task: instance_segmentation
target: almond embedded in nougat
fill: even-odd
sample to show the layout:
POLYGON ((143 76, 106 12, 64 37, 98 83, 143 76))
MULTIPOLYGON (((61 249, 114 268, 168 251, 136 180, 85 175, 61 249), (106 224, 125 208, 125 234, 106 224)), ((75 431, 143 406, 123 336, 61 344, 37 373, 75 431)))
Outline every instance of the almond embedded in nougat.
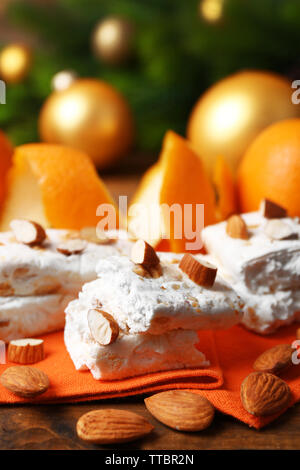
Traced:
POLYGON ((9 362, 13 362, 21 364, 32 364, 40 361, 44 359, 44 341, 40 339, 30 339, 22 339, 14 340, 10 341, 8 346, 7 357, 9 362))
POLYGON ((250 237, 249 236, 246 223, 245 222, 241 216, 237 214, 236 214, 229 217, 226 224, 226 234, 232 238, 242 239, 246 240, 250 237))
POLYGON ((284 371, 292 366, 292 354, 294 350, 292 348, 289 344, 280 344, 276 346, 267 350, 260 355, 255 361, 253 366, 254 370, 268 372, 277 375, 284 371))
POLYGON ((57 246, 57 251, 67 256, 78 254, 82 253, 86 246, 86 242, 82 240, 78 239, 71 239, 61 243, 57 246))
POLYGON ((26 366, 14 366, 10 367, 4 371, 0 378, 1 383, 4 387, 15 395, 24 398, 33 398, 44 393, 48 390, 50 384, 48 378, 46 374, 40 370, 32 367, 26 366))
POLYGON ((117 409, 103 409, 88 412, 79 418, 76 428, 77 432, 79 438, 87 442, 95 444, 114 444, 128 442, 141 438, 149 434, 154 428, 145 418, 135 413, 129 411, 117 409))
POLYGON ((276 218, 282 218, 287 217, 287 210, 278 204, 268 199, 263 199, 260 205, 260 209, 262 214, 265 218, 271 219, 276 218))
POLYGON ((277 219, 271 219, 269 220, 268 220, 264 228, 264 232, 267 236, 273 240, 294 240, 298 239, 298 234, 294 232, 293 231, 291 227, 285 222, 281 220, 277 219))
POLYGON ((100 244, 110 244, 116 242, 116 239, 107 236, 105 232, 104 231, 100 231, 95 227, 85 227, 80 230, 80 238, 87 241, 91 243, 100 244))
POLYGON ((194 432, 206 429, 212 422, 214 417, 214 407, 204 396, 187 391, 177 390, 172 390, 158 393, 144 400, 148 411, 158 420, 164 424, 176 430, 194 432))
POLYGON ((106 346, 115 342, 118 337, 119 333, 119 328, 118 324, 110 314, 99 309, 90 309, 87 315, 88 323, 91 334, 95 341, 102 346, 106 346))
POLYGON ((214 283, 216 276, 217 272, 217 268, 209 263, 202 261, 198 261, 195 257, 188 253, 186 253, 181 260, 179 264, 179 268, 194 282, 199 285, 206 287, 212 287, 214 283))
POLYGON ((284 410, 289 405, 291 398, 291 393, 289 387, 286 382, 285 382, 278 377, 270 373, 264 372, 253 372, 245 378, 241 386, 241 398, 244 408, 251 414, 255 416, 265 416, 274 414, 284 410))
POLYGON ((145 269, 155 268, 160 262, 160 260, 152 246, 143 240, 138 240, 133 246, 131 252, 131 260, 136 264, 142 265, 145 269))
POLYGON ((24 219, 15 219, 10 222, 10 226, 15 237, 18 242, 31 246, 37 246, 42 244, 46 238, 46 233, 43 227, 39 224, 33 221, 28 220, 24 219))

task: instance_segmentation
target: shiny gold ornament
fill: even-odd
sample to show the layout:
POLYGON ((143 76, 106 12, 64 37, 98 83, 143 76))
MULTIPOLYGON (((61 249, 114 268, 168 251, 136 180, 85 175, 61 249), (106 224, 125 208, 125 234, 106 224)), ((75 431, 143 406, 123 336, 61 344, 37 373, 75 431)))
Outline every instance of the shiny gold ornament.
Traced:
POLYGON ((2 49, 0 53, 0 76, 2 80, 9 84, 12 83, 18 83, 25 79, 30 69, 32 61, 32 53, 29 47, 21 44, 10 44, 2 49))
POLYGON ((188 124, 187 134, 195 148, 201 156, 209 172, 213 171, 216 158, 220 155, 224 156, 231 168, 235 171, 239 160, 248 146, 260 131, 273 122, 288 118, 299 117, 300 113, 300 108, 292 103, 291 99, 292 91, 290 82, 276 74, 259 71, 244 71, 228 77, 218 82, 207 91, 197 102, 191 114, 188 124))
POLYGON ((69 145, 82 150, 89 154, 99 168, 107 167, 126 152, 132 144, 134 131, 133 119, 129 106, 123 96, 107 83, 94 79, 78 79, 65 90, 60 92, 56 91, 51 94, 42 107, 39 119, 39 130, 41 139, 46 142, 69 145))
POLYGON ((115 65, 123 63, 131 56, 133 48, 133 44, 134 30, 133 26, 129 21, 122 18, 114 17, 110 17, 97 24, 92 36, 92 45, 95 55, 100 59, 106 63, 115 65))
POLYGON ((214 23, 220 20, 223 14, 224 6, 224 0, 201 0, 199 4, 199 12, 202 18, 206 21, 210 23, 214 23))
POLYGON ((67 89, 77 78, 78 77, 76 73, 72 70, 62 70, 54 75, 51 81, 51 85, 53 90, 56 91, 62 91, 67 89))

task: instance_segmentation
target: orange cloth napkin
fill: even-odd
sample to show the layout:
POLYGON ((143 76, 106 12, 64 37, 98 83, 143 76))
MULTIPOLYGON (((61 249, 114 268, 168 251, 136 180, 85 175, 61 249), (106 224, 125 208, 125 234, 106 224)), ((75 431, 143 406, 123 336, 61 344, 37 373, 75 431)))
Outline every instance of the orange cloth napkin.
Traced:
MULTIPOLYGON (((24 399, 14 396, 0 385, 0 403, 17 403, 32 402, 36 403, 53 402, 57 403, 103 399, 148 393, 175 388, 186 389, 209 389, 221 386, 223 382, 222 372, 218 366, 215 343, 213 333, 205 332, 199 338, 199 349, 210 359, 211 364, 210 368, 189 369, 161 372, 115 381, 98 381, 94 379, 89 371, 76 371, 64 344, 62 331, 44 336, 46 358, 42 362, 32 365, 46 372, 52 385, 47 392, 33 400, 24 399)), ((0 375, 6 368, 16 364, 8 363, 0 366, 0 375)))
MULTIPOLYGON (((199 332, 199 349, 204 352, 212 365, 206 369, 190 369, 162 372, 116 381, 95 381, 89 371, 76 371, 64 345, 62 332, 55 333, 44 336, 46 355, 45 359, 34 366, 44 371, 50 378, 51 386, 45 394, 33 400, 24 399, 16 397, 0 386, 0 403, 56 403, 95 400, 150 393, 170 389, 190 389, 205 395, 215 406, 219 410, 257 428, 261 428, 276 418, 279 415, 262 418, 257 418, 246 412, 242 406, 240 398, 240 386, 243 380, 252 370, 252 365, 257 356, 267 349, 279 343, 286 343, 291 344, 295 339, 296 325, 280 329, 276 334, 269 336, 261 336, 250 332, 239 326, 234 327, 226 331, 208 332, 199 332)), ((288 371, 284 376, 292 391, 293 396, 290 406, 300 400, 300 372, 298 366, 288 371)), ((0 374, 8 367, 14 364, 0 365, 0 374)))
MULTIPOLYGON (((263 336, 250 332, 239 325, 225 331, 216 331, 215 336, 217 357, 224 376, 224 383, 220 390, 206 391, 200 392, 204 395, 212 402, 217 409, 238 419, 257 429, 262 428, 275 419, 284 412, 268 417, 259 418, 253 416, 243 409, 240 398, 240 387, 243 380, 249 373, 253 372, 252 366, 256 358, 264 351, 278 344, 292 344, 296 337, 296 330, 299 326, 293 325, 279 329, 278 332, 269 336, 263 336)), ((290 387, 292 394, 291 406, 300 400, 300 366, 295 366, 282 375, 282 379, 286 381, 290 387)))

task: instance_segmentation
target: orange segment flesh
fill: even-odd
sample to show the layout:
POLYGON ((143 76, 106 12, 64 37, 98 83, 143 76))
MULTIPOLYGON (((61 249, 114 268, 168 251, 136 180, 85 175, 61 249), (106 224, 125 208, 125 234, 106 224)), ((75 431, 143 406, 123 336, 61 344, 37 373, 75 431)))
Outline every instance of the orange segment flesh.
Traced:
MULTIPOLYGON (((163 177, 163 182, 160 195, 160 200, 161 204, 167 204, 171 206, 174 204, 180 204, 184 215, 184 204, 193 204, 192 221, 192 225, 193 231, 196 227, 196 217, 195 204, 204 204, 204 222, 206 226, 215 222, 215 200, 213 188, 207 177, 201 161, 199 157, 192 149, 186 140, 170 130, 165 136, 162 153, 160 158, 162 167, 163 177)), ((181 231, 183 235, 181 239, 176 239, 176 229, 180 228, 171 221, 170 226, 170 243, 171 251, 178 252, 186 251, 186 244, 188 240, 185 236, 184 223, 184 218, 183 216, 181 231)))
POLYGON ((213 180, 217 194, 217 201, 216 216, 218 221, 221 221, 227 218, 229 215, 237 212, 237 201, 235 184, 231 170, 223 157, 219 156, 217 159, 214 170, 213 180))
POLYGON ((58 145, 42 144, 28 144, 17 148, 13 158, 13 164, 8 177, 8 192, 1 220, 1 230, 8 230, 9 222, 14 218, 22 217, 34 220, 46 227, 77 229, 87 226, 96 226, 100 219, 96 214, 96 210, 99 204, 106 203, 115 205, 105 186, 99 177, 89 157, 80 151, 71 148, 58 145))
POLYGON ((146 239, 154 248, 161 239, 162 224, 163 222, 159 216, 160 193, 162 182, 162 174, 160 165, 157 163, 146 171, 134 196, 131 202, 129 210, 128 224, 129 230, 138 238, 146 239), (148 210, 143 209, 146 208, 153 213, 152 218, 148 210))
POLYGON ((0 208, 2 204, 5 196, 6 188, 6 181, 7 173, 11 164, 11 161, 13 150, 12 146, 7 138, 4 133, 0 129, 0 208))
MULTIPOLYGON (((130 212, 133 204, 143 204, 146 210, 151 205, 154 209, 162 204, 167 205, 170 209, 174 204, 179 205, 184 215, 184 204, 193 204, 192 223, 192 228, 196 229, 195 218, 195 204, 205 204, 204 213, 204 220, 206 225, 215 222, 215 204, 213 188, 206 175, 200 159, 190 146, 187 141, 170 130, 165 137, 161 154, 158 163, 149 169, 144 176, 130 207, 130 212)), ((175 226, 172 212, 168 213, 160 212, 160 218, 154 211, 140 211, 142 215, 129 217, 129 228, 137 237, 145 239, 154 246, 163 250, 169 249, 176 252, 186 251, 186 242, 188 241, 184 235, 184 217, 175 226), (151 237, 142 236, 145 232, 140 229, 151 226, 151 237), (170 235, 170 240, 163 239, 163 234, 170 235), (182 238, 176 238, 182 232, 182 238), (138 224, 140 230, 135 230, 138 224)))

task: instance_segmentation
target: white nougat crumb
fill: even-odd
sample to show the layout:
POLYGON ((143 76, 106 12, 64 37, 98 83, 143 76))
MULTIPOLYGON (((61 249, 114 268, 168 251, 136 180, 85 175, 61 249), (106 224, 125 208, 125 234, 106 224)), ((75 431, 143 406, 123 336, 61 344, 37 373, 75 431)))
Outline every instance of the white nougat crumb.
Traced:
POLYGON ((229 282, 245 304, 242 322, 246 327, 259 333, 265 334, 272 333, 280 326, 289 324, 300 318, 300 226, 298 218, 283 218, 279 220, 288 226, 293 234, 298 234, 298 239, 284 240, 274 240, 264 231, 269 219, 264 218, 260 212, 242 214, 250 236, 248 240, 232 239, 226 232, 226 222, 221 223, 206 227, 201 234, 205 246, 219 269, 220 274, 229 282))

